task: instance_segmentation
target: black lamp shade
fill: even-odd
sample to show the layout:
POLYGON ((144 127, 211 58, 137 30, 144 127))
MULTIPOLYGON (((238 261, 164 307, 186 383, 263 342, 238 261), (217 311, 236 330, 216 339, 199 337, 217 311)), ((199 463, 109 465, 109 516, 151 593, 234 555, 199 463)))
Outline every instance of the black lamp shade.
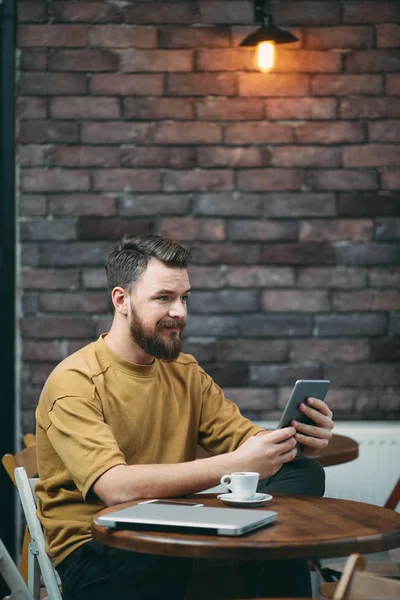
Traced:
POLYGON ((274 26, 267 26, 262 26, 254 32, 248 35, 240 44, 240 46, 256 46, 260 43, 268 41, 276 43, 276 44, 287 43, 298 41, 298 38, 286 30, 280 29, 274 26))

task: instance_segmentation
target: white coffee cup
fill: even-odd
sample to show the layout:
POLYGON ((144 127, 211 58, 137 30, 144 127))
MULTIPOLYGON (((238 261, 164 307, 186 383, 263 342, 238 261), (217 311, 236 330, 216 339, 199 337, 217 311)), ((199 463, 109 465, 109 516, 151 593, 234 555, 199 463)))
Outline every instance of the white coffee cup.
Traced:
POLYGON ((224 485, 232 492, 232 496, 238 499, 245 500, 253 499, 255 496, 259 479, 259 472, 252 472, 243 471, 239 472, 235 472, 224 475, 219 482, 224 485))

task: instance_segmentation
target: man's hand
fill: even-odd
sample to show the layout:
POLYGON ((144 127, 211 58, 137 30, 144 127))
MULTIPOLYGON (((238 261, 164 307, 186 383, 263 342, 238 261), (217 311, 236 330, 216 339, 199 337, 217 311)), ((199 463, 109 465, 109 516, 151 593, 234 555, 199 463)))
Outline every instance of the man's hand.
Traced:
POLYGON ((296 431, 293 427, 288 427, 268 432, 262 432, 248 439, 236 450, 231 455, 234 460, 234 471, 247 470, 256 471, 260 473, 261 479, 271 476, 278 472, 284 463, 292 461, 296 456, 297 452, 295 435, 296 431))
POLYGON ((295 439, 304 446, 303 454, 308 457, 312 457, 316 455, 327 446, 332 436, 332 431, 334 424, 332 418, 333 414, 325 402, 316 398, 307 398, 306 403, 302 403, 299 407, 302 413, 311 419, 316 425, 304 424, 298 421, 293 420, 291 424, 296 430, 295 439))

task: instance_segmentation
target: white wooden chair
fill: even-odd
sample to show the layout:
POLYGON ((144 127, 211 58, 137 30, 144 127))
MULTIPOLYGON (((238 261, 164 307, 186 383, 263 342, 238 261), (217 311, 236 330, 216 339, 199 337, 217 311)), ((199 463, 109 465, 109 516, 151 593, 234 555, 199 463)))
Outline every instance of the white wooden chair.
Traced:
POLYGON ((334 591, 333 600, 394 600, 400 598, 400 581, 375 575, 364 571, 366 562, 363 556, 356 554, 351 554, 346 561, 342 576, 334 591))
POLYGON ((36 513, 36 506, 34 493, 34 489, 37 479, 29 479, 24 467, 17 467, 14 472, 15 478, 20 500, 31 537, 31 542, 29 545, 28 568, 28 587, 34 600, 39 600, 40 596, 40 574, 41 574, 48 596, 48 600, 62 600, 58 582, 56 572, 45 550, 45 541, 41 525, 36 513))
POLYGON ((11 592, 11 594, 7 596, 5 600, 34 600, 34 599, 18 569, 0 538, 0 573, 2 576, 11 592))

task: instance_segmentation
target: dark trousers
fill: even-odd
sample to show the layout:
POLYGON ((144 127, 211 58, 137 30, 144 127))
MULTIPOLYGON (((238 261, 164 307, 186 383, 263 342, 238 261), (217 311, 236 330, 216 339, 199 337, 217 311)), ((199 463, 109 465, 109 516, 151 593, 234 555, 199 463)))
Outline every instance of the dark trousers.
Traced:
MULTIPOLYGON (((60 563, 57 568, 62 582, 62 593, 64 600, 183 600, 190 581, 193 560, 142 554, 115 549, 98 543, 93 539, 76 550, 60 563)), ((288 560, 286 561, 245 561, 238 565, 243 587, 240 593, 241 598, 270 597, 311 597, 311 587, 307 561, 301 560, 288 560)), ((310 459, 302 458, 287 464, 274 476, 260 481, 259 491, 273 493, 301 494, 315 496, 322 496, 324 492, 325 474, 319 463, 310 459)), ((209 581, 210 588, 214 585, 209 581)))

